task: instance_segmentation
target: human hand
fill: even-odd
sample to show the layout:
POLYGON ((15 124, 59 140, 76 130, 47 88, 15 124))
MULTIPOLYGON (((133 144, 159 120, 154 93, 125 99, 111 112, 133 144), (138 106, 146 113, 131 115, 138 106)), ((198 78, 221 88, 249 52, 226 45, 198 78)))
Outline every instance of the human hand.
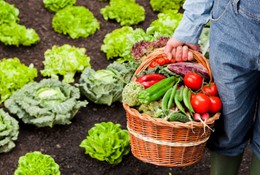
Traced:
POLYGON ((196 45, 190 44, 186 44, 175 39, 176 38, 172 38, 170 39, 169 39, 166 45, 165 50, 165 54, 167 55, 168 59, 175 59, 177 62, 186 61, 188 60, 189 61, 193 60, 193 54, 190 50, 189 52, 189 48, 194 50, 196 51, 200 51, 200 47, 197 43, 196 45))

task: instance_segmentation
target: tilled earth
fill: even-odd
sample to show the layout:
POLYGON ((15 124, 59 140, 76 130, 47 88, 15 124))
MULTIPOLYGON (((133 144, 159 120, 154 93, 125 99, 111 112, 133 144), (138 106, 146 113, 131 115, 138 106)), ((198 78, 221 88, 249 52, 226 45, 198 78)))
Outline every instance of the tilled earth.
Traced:
MULTIPOLYGON (((65 126, 55 126, 52 128, 37 128, 33 126, 24 124, 20 121, 20 131, 18 140, 16 142, 16 146, 11 152, 0 155, 0 175, 12 175, 17 166, 19 157, 31 151, 39 151, 51 155, 60 166, 61 174, 66 175, 159 175, 209 175, 210 166, 208 149, 200 162, 190 166, 181 168, 173 168, 161 167, 142 162, 129 153, 120 164, 112 166, 105 162, 101 162, 84 154, 84 150, 79 147, 80 142, 87 136, 87 131, 97 123, 104 121, 110 121, 121 124, 122 128, 126 129, 126 117, 125 112, 120 102, 115 103, 110 106, 98 105, 90 102, 86 107, 81 109, 72 121, 72 124, 65 126)), ((20 47, 6 46, 0 43, 0 59, 18 57, 22 63, 29 65, 31 62, 39 70, 43 69, 44 52, 49 49, 54 45, 58 45, 69 44, 78 47, 83 47, 87 49, 86 53, 91 59, 91 64, 94 69, 104 69, 110 62, 106 60, 105 54, 100 50, 105 35, 115 29, 121 26, 113 21, 105 21, 100 13, 100 9, 106 6, 108 3, 97 0, 86 1, 84 0, 77 0, 76 5, 86 6, 100 22, 101 26, 100 30, 90 37, 73 40, 67 36, 58 34, 53 31, 51 24, 53 14, 44 8, 42 0, 7 0, 7 2, 15 5, 20 11, 20 24, 24 25, 28 28, 35 28, 41 39, 40 43, 30 47, 20 47)), ((151 22, 157 18, 157 14, 152 11, 148 0, 136 0, 139 4, 143 5, 146 10, 146 20, 138 25, 132 27, 140 27, 145 29, 149 26, 151 22)), ((247 175, 251 152, 247 149, 241 166, 240 175, 247 175)), ((38 81, 42 78, 39 74, 38 81)))

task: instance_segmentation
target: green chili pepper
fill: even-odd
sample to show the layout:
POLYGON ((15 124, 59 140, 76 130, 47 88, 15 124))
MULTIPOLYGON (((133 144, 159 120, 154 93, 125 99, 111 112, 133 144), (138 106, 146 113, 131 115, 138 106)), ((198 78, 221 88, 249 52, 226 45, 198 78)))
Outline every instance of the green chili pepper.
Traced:
POLYGON ((168 89, 172 87, 174 83, 178 80, 178 78, 174 76, 173 76, 166 78, 151 86, 150 87, 139 92, 138 97, 138 101, 142 104, 148 104, 153 101, 160 99, 167 91, 168 89))

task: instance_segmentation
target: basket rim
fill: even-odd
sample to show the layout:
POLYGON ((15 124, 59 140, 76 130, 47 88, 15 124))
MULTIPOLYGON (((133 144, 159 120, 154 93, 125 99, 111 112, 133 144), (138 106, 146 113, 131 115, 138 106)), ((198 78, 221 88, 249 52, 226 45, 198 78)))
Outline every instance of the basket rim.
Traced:
MULTIPOLYGON (((142 113, 142 114, 138 112, 135 108, 132 108, 124 102, 122 101, 123 106, 127 113, 128 113, 131 115, 136 116, 145 121, 148 121, 154 123, 154 124, 162 126, 166 126, 178 128, 183 128, 192 129, 195 127, 197 127, 202 128, 206 126, 203 123, 194 121, 194 120, 184 123, 176 121, 172 121, 170 122, 164 119, 160 118, 154 118, 146 114, 142 113)), ((204 122, 208 125, 214 124, 212 123, 216 122, 214 121, 219 119, 221 113, 220 112, 216 113, 215 112, 214 116, 210 117, 207 121, 204 122)))

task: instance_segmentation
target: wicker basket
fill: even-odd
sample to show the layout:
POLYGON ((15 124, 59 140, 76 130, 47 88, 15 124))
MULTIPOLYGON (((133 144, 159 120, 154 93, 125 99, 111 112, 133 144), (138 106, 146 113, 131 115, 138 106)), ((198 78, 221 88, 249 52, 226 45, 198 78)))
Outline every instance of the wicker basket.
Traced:
MULTIPOLYGON (((153 118, 145 114, 141 114, 135 108, 130 108, 127 104, 123 102, 123 106, 126 111, 127 123, 127 128, 130 135, 131 151, 133 155, 141 161, 161 166, 170 167, 181 167, 191 165, 199 161, 202 157, 205 151, 207 141, 211 133, 211 129, 207 128, 200 122, 195 122, 193 121, 185 123, 177 122, 169 122, 163 119, 157 118, 153 118)), ((150 62, 154 59, 164 54, 164 48, 160 48, 155 50, 144 59, 138 68, 135 73, 137 75, 148 67, 150 62)), ((195 59, 208 70, 210 77, 210 81, 212 81, 212 77, 209 65, 205 57, 198 52, 192 51, 195 59)), ((217 113, 206 121, 207 125, 212 128, 214 127, 214 123, 219 117, 220 113, 217 113)))

